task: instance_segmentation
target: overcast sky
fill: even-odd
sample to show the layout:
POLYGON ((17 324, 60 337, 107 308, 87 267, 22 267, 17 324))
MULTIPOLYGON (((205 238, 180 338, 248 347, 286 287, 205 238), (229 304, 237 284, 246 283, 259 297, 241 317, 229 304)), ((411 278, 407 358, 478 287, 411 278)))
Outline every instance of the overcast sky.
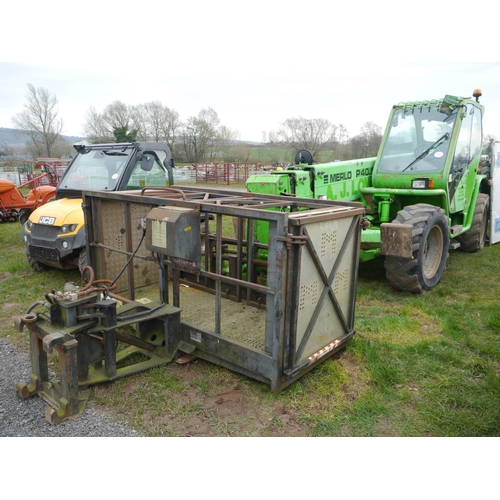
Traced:
MULTIPOLYGON (((419 9, 431 8, 432 16, 415 19, 391 6, 401 5, 390 1, 336 5, 329 11, 322 0, 303 2, 272 0, 254 0, 251 5, 227 0, 194 1, 180 5, 161 4, 143 0, 139 9, 113 9, 113 4, 89 0, 75 12, 64 2, 49 0, 30 5, 30 18, 24 16, 22 33, 16 23, 5 23, 0 31, 0 60, 9 61, 0 64, 0 127, 13 128, 11 117, 23 110, 29 83, 46 89, 57 96, 65 135, 82 135, 86 111, 92 106, 99 111, 117 99, 129 105, 158 100, 178 112, 182 121, 198 114, 201 109, 211 107, 217 112, 222 124, 238 131, 242 140, 261 141, 264 132, 274 131, 289 117, 324 118, 335 124, 343 124, 351 136, 356 135, 364 123, 371 120, 384 128, 391 106, 401 101, 437 99, 447 94, 470 96, 475 88, 483 89, 481 103, 485 106, 484 133, 500 136, 500 63, 488 61, 498 44, 490 30, 482 30, 475 35, 467 23, 458 31, 457 11, 449 5, 421 0, 419 9), (48 15, 47 3, 65 15, 42 23, 39 18, 48 15), (420 62, 400 62, 408 59, 420 62)), ((24 5, 10 7, 12 17, 22 16, 24 5)))
POLYGON ((370 120, 384 127, 392 105, 402 101, 440 98, 447 94, 470 96, 475 88, 480 87, 484 96, 479 100, 485 105, 484 133, 500 136, 500 63, 405 63, 357 67, 347 67, 340 77, 325 71, 325 76, 303 75, 296 79, 293 75, 227 75, 223 74, 185 76, 172 74, 166 69, 157 69, 152 79, 146 70, 131 74, 122 74, 104 67, 84 68, 59 64, 0 63, 0 127, 13 128, 11 117, 21 111, 26 100, 27 84, 45 88, 58 97, 60 115, 65 123, 65 135, 81 135, 86 112, 91 105, 99 110, 117 99, 129 105, 158 100, 179 113, 182 121, 198 113, 201 109, 211 107, 218 113, 221 123, 239 132, 242 140, 261 141, 263 131, 275 131, 285 119, 295 116, 310 118, 325 118, 336 124, 344 123, 351 136, 356 135, 363 124, 370 120), (370 73, 380 76, 365 78, 370 73))

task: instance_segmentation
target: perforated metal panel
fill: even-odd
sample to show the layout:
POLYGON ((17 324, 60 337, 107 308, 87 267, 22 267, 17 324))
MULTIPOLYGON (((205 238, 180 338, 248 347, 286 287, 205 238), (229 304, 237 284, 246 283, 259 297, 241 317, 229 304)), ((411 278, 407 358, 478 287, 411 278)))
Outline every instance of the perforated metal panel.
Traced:
POLYGON ((331 221, 308 224, 302 229, 308 235, 308 244, 301 247, 300 268, 298 272, 299 309, 297 313, 297 342, 296 353, 298 362, 302 362, 321 349, 346 335, 346 327, 351 328, 352 303, 355 299, 352 283, 357 278, 352 256, 356 251, 356 238, 348 238, 348 233, 352 223, 352 219, 344 218, 331 221))
MULTIPOLYGON (((184 188, 174 199, 172 189, 166 194, 153 192, 149 197, 132 193, 84 193, 85 214, 88 222, 89 246, 97 277, 114 280, 135 252, 132 263, 118 280, 118 292, 134 299, 147 289, 151 299, 157 293, 161 300, 181 309, 179 330, 169 332, 168 345, 178 345, 179 351, 187 352, 270 384, 273 391, 280 391, 334 352, 347 344, 354 334, 354 312, 359 250, 360 223, 363 209, 359 203, 342 203, 217 190, 206 192, 200 188, 184 188), (155 206, 178 207, 197 211, 204 216, 211 215, 202 231, 200 245, 203 249, 199 268, 182 265, 158 251, 148 251, 144 243, 140 245, 146 217, 155 206), (258 224, 268 230, 264 239, 256 229, 258 224), (227 227, 238 228, 235 236, 226 236, 227 227)), ((162 245, 149 245, 151 249, 164 249, 162 245)))
MULTIPOLYGON (((149 212, 151 207, 147 205, 118 203, 114 201, 101 200, 100 225, 102 232, 102 242, 105 248, 102 252, 100 261, 103 266, 101 275, 104 279, 113 280, 117 277, 126 264, 131 254, 139 247, 134 260, 135 271, 133 275, 134 287, 140 287, 147 286, 158 281, 158 266, 154 262, 146 260, 140 260, 140 257, 151 258, 152 253, 146 249, 144 245, 139 246, 142 236, 143 222, 149 212)), ((123 293, 129 290, 129 273, 124 272, 117 282, 116 293, 123 293)))

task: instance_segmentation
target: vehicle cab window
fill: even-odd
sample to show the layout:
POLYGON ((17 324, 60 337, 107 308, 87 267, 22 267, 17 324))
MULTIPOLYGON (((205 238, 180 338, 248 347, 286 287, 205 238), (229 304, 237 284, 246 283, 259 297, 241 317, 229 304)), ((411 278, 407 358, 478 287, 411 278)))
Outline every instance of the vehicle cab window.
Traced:
POLYGON ((169 187, 169 182, 168 173, 165 167, 161 164, 156 155, 152 155, 153 161, 151 168, 145 171, 142 159, 138 159, 126 184, 125 190, 139 190, 145 187, 169 187))
POLYGON ((481 149, 482 138, 481 117, 481 110, 475 106, 469 104, 464 111, 465 115, 462 123, 453 161, 453 171, 460 170, 467 168, 472 160, 478 155, 481 149))

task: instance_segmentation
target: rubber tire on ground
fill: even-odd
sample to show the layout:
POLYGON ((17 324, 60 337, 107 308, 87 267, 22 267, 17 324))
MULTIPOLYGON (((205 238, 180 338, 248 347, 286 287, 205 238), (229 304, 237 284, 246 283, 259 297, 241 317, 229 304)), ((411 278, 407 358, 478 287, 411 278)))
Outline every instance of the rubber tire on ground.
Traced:
POLYGON ((42 272, 48 268, 43 264, 33 258, 29 250, 29 246, 25 248, 25 253, 26 259, 30 267, 36 272, 42 272))
POLYGON ((446 265, 449 253, 449 232, 446 214, 443 209, 429 204, 417 204, 406 207, 398 212, 397 217, 393 222, 412 225, 412 246, 413 258, 409 259, 391 256, 387 256, 385 260, 386 277, 393 287, 399 290, 414 293, 421 293, 431 290, 441 281, 446 265))
POLYGON ((489 195, 480 192, 477 199, 472 222, 470 229, 465 233, 455 238, 460 244, 459 250, 470 253, 472 253, 483 250, 486 238, 489 215, 489 195))

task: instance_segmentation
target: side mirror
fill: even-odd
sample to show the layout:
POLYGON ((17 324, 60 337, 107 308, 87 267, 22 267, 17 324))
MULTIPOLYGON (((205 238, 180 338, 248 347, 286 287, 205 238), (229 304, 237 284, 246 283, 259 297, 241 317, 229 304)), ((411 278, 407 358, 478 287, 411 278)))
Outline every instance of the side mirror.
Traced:
POLYGON ((151 170, 155 160, 153 155, 149 154, 143 154, 141 158, 141 169, 145 171, 149 171, 151 170))

